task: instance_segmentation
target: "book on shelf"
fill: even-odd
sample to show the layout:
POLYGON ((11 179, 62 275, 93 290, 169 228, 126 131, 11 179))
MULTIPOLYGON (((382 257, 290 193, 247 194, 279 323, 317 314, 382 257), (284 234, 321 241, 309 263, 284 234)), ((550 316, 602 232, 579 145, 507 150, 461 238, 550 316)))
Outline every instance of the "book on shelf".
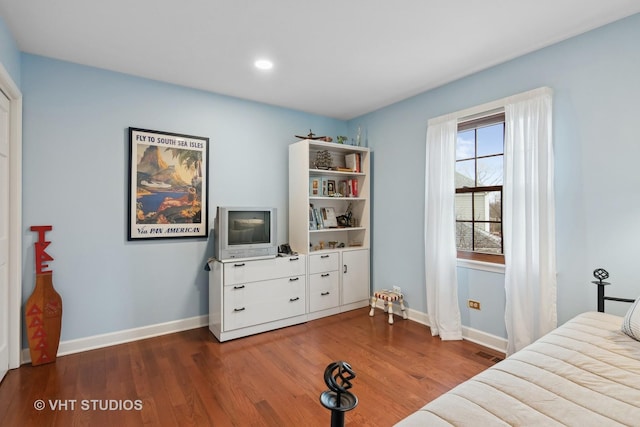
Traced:
POLYGON ((358 180, 356 179, 349 179, 347 181, 348 197, 358 197, 358 180))
POLYGON ((310 204, 309 207, 309 230, 316 230, 317 228, 317 223, 315 217, 314 209, 312 204, 310 204))
POLYGON ((325 228, 321 211, 317 208, 313 208, 313 212, 316 225, 316 229, 323 229, 325 228))
POLYGON ((361 172, 360 161, 360 153, 351 153, 346 155, 345 156, 345 164, 346 168, 352 171, 357 173, 361 172))

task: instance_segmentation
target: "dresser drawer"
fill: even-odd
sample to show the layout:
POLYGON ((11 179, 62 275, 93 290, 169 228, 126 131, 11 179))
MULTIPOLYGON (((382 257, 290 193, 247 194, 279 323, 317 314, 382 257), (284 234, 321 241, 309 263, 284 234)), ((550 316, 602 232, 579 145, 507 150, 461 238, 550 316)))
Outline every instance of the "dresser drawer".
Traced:
POLYGON ((309 308, 310 312, 322 310, 339 306, 339 277, 338 272, 334 271, 333 272, 329 272, 313 274, 309 278, 310 282, 309 291, 309 308))
POLYGON ((305 275, 257 282, 225 286, 224 293, 224 319, 223 330, 227 331, 273 321, 305 314, 305 275))
POLYGON ((339 253, 335 252, 327 253, 312 255, 309 256, 309 273, 312 274, 329 271, 334 271, 339 269, 339 253))
POLYGON ((303 256, 297 256, 293 257, 278 257, 274 259, 254 260, 227 262, 224 263, 224 285, 228 286, 241 283, 246 283, 273 279, 277 278, 298 276, 305 274, 305 260, 303 256))

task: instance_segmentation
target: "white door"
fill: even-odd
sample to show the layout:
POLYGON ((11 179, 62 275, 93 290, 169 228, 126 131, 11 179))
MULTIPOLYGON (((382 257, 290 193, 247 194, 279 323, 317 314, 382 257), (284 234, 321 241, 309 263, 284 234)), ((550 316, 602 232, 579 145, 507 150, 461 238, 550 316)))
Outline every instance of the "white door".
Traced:
POLYGON ((10 211, 9 202, 9 169, 10 165, 9 148, 9 122, 10 100, 0 91, 0 379, 1 381, 8 369, 9 363, 9 349, 8 345, 9 339, 9 263, 8 259, 9 253, 9 215, 10 211))
POLYGON ((348 304, 369 299, 370 294, 369 283, 369 249, 361 249, 363 250, 343 251, 343 272, 342 293, 343 299, 342 304, 348 304))

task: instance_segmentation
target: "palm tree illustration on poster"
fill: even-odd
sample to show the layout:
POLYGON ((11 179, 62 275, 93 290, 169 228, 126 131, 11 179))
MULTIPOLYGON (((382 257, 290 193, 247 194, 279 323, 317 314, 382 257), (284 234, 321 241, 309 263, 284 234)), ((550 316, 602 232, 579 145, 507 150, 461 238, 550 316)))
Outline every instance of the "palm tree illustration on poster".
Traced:
POLYGON ((207 224, 207 188, 208 138, 172 133, 130 128, 130 155, 129 240, 187 237, 206 237, 208 229, 207 224))

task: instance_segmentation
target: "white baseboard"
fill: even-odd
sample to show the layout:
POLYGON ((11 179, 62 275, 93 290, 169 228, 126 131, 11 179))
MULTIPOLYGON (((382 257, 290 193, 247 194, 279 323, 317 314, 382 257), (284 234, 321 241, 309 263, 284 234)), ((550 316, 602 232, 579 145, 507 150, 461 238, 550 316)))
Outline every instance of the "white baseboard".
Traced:
MULTIPOLYGON (((114 332, 77 339, 60 342, 58 350, 57 356, 62 356, 81 352, 110 346, 153 337, 198 328, 208 325, 208 315, 203 315, 190 318, 173 321, 114 332)), ((31 363, 30 352, 27 348, 22 350, 21 355, 21 364, 31 363)))
POLYGON ((463 339, 467 340, 503 353, 506 353, 507 343, 507 339, 497 336, 478 330, 469 327, 463 326, 462 329, 463 335, 463 339))
MULTIPOLYGON (((506 354, 507 343, 507 339, 497 336, 472 328, 466 326, 462 326, 462 331, 463 339, 506 354)), ((422 312, 411 309, 407 309, 408 319, 430 327, 429 319, 427 314, 422 312)), ((375 306, 382 309, 384 308, 383 301, 378 300, 375 306)), ((402 314, 398 307, 394 307, 394 314, 402 314)))
MULTIPOLYGON (((72 340, 64 341, 60 343, 57 356, 62 356, 110 346, 153 337, 202 327, 208 325, 208 315, 203 315, 190 318, 130 329, 72 340)), ((507 345, 507 339, 490 334, 463 325, 463 339, 505 353, 507 345)), ((427 314, 413 309, 407 309, 408 319, 430 327, 427 314)), ((21 351, 21 364, 30 363, 31 361, 29 349, 27 348, 21 351)), ((401 314, 400 310, 394 308, 394 314, 401 314)), ((380 300, 376 305, 382 309, 383 305, 380 300)))

